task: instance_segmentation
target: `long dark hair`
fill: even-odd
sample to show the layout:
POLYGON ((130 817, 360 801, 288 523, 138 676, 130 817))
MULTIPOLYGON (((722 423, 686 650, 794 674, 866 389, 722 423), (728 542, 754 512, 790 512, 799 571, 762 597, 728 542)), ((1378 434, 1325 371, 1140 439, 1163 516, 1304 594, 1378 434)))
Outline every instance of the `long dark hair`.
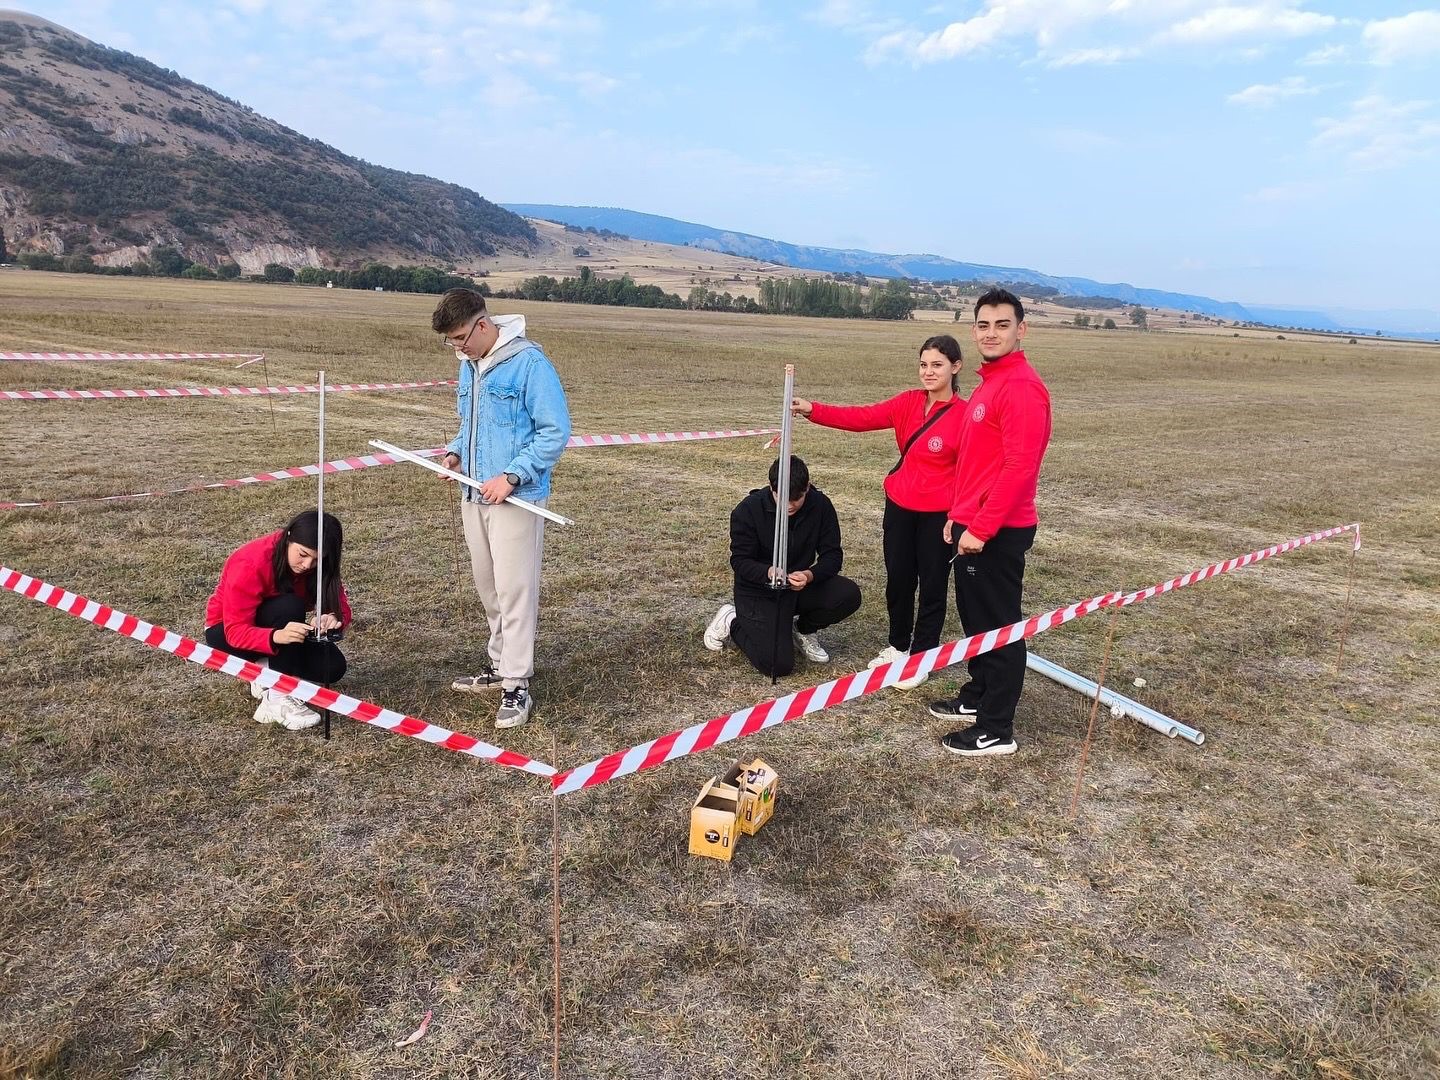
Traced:
MULTIPOLYGON (((933 349, 940 352, 948 358, 952 364, 960 364, 962 359, 962 353, 958 342, 952 335, 945 334, 930 337, 920 346, 919 353, 923 355, 925 351, 933 349)), ((959 389, 959 377, 958 373, 952 373, 951 383, 952 393, 957 393, 959 389)))
MULTIPOLYGON (((272 573, 280 595, 293 591, 295 578, 290 569, 288 558, 288 545, 293 542, 314 550, 319 546, 319 509, 312 509, 299 514, 283 527, 272 557, 272 573)), ((340 614, 340 602, 343 531, 340 521, 333 515, 324 513, 324 601, 316 606, 316 613, 340 614)), ((314 587, 314 569, 301 576, 306 602, 315 604, 314 587)))

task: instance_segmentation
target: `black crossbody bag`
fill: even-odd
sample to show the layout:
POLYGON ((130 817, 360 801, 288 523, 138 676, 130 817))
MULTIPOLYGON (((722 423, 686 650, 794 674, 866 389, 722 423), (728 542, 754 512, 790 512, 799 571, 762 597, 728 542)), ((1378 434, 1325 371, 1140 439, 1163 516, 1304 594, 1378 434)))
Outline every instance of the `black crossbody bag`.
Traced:
POLYGON ((888 472, 887 476, 892 475, 900 469, 910 449, 918 439, 954 405, 953 397, 951 401, 942 407, 936 409, 928 419, 916 430, 905 444, 896 463, 888 472))

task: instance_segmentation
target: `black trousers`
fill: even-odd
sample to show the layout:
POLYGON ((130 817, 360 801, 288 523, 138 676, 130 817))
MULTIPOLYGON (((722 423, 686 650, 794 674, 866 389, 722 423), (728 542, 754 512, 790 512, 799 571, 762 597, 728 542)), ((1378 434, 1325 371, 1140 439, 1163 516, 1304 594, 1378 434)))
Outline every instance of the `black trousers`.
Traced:
MULTIPOLYGON (((1001 528, 978 555, 961 555, 955 561, 955 591, 957 608, 964 632, 968 636, 1016 623, 1022 618, 1022 592, 1025 555, 1034 542, 1036 526, 1021 528, 1001 528)), ((986 732, 1005 739, 1013 737, 1014 714, 1022 691, 1026 665, 1026 642, 1018 641, 968 661, 969 681, 958 693, 961 704, 977 710, 976 725, 986 732)))
MULTIPOLYGON (((345 658, 334 642, 308 640, 288 645, 279 645, 274 656, 233 646, 226 639, 222 623, 206 628, 205 639, 208 645, 250 661, 267 660, 271 669, 322 685, 336 684, 343 676, 347 666, 345 658)), ((292 593, 267 599, 260 604, 255 617, 255 625, 272 629, 283 627, 289 622, 306 622, 306 605, 298 595, 292 593)))
POLYGON ((857 583, 838 575, 823 582, 813 583, 801 591, 785 590, 763 595, 737 590, 735 594, 736 617, 731 629, 731 638, 757 669, 766 675, 782 676, 792 674, 795 665, 794 645, 790 620, 798 616, 793 628, 804 634, 809 634, 837 623, 855 613, 861 605, 861 593, 857 583))
POLYGON ((920 652, 936 647, 940 642, 944 622, 953 548, 943 540, 943 530, 947 515, 945 511, 924 512, 905 509, 887 498, 883 518, 883 554, 887 574, 886 599, 889 618, 889 645, 903 652, 920 652), (919 601, 917 614, 916 604, 917 585, 919 601))

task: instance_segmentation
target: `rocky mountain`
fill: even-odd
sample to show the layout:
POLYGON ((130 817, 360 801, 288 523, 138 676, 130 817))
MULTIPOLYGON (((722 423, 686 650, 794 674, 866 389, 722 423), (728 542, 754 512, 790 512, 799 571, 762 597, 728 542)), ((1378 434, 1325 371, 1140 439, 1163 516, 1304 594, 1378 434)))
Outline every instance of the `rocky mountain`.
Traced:
POLYGON ((58 255, 89 254, 101 265, 125 265, 142 258, 154 245, 173 245, 196 262, 236 261, 246 272, 257 272, 267 263, 344 266, 371 260, 457 264, 505 250, 528 251, 538 240, 530 223, 461 186, 369 164, 263 117, 245 106, 137 56, 96 44, 48 21, 18 12, 0 11, 0 224, 11 252, 43 251, 58 255))

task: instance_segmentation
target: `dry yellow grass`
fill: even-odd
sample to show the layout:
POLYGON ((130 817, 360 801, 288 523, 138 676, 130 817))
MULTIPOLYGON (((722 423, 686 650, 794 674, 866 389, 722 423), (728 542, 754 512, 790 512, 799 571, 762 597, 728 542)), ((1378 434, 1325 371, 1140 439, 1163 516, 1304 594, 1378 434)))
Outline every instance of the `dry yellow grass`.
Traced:
MULTIPOLYGON (((1412 1077, 1440 1069, 1437 608, 1440 439, 1435 350, 1288 341, 1035 330, 1029 344, 1057 405, 1025 604, 1032 612, 1122 585, 1133 587, 1326 524, 1366 521, 1345 671, 1332 674, 1348 546, 1319 546, 1131 608, 1120 620, 1113 681, 1149 680, 1144 700, 1208 732, 1203 750, 1107 720, 1097 741, 1079 823, 1065 815, 1087 703, 1033 680, 1020 707, 1018 756, 976 765, 947 757, 921 704, 952 683, 881 695, 561 801, 565 960, 565 1076, 1412 1077), (733 751, 762 753, 784 777, 779 816, 726 866, 685 855, 687 803, 733 751)), ((550 1073, 549 797, 529 779, 339 719, 333 741, 258 728, 239 685, 7 594, 0 596, 0 1076, 534 1077, 550 1073), (425 1041, 394 1051, 428 1007, 436 1018, 425 1041)), ((581 524, 548 534, 535 721, 502 741, 567 765, 770 695, 769 681, 700 646, 701 627, 727 590, 725 515, 770 460, 755 441, 567 452, 553 504, 581 524)), ((517 304, 562 371, 582 433, 769 424, 784 362, 796 362, 803 394, 831 401, 873 400, 907 384, 924 326, 517 304)), ((454 363, 426 330, 432 298, 287 288, 0 273, 0 348, 265 350, 273 381, 448 378, 454 363)), ((488 704, 450 695, 447 682, 479 655, 478 604, 457 587, 446 491, 415 470, 396 465, 332 479, 325 496, 347 525, 346 572, 361 620, 347 642, 352 693, 487 737, 488 704)), ((231 477, 313 459, 314 398, 263 400, 5 403, 0 499, 97 495, 231 477)), ((225 553, 312 502, 310 481, 124 503, 0 513, 0 560, 190 634, 225 553)), ((799 426, 797 447, 839 509, 865 608, 827 638, 837 663, 781 681, 787 691, 863 664, 883 642, 879 483, 894 457, 890 440, 799 426)), ((370 437, 429 447, 451 433, 454 402, 445 390, 330 398, 331 454, 361 453, 370 437)), ((6 388, 235 382, 222 365, 0 365, 6 388)), ((1105 626, 1089 619, 1041 637, 1038 651, 1093 675, 1105 626)))

